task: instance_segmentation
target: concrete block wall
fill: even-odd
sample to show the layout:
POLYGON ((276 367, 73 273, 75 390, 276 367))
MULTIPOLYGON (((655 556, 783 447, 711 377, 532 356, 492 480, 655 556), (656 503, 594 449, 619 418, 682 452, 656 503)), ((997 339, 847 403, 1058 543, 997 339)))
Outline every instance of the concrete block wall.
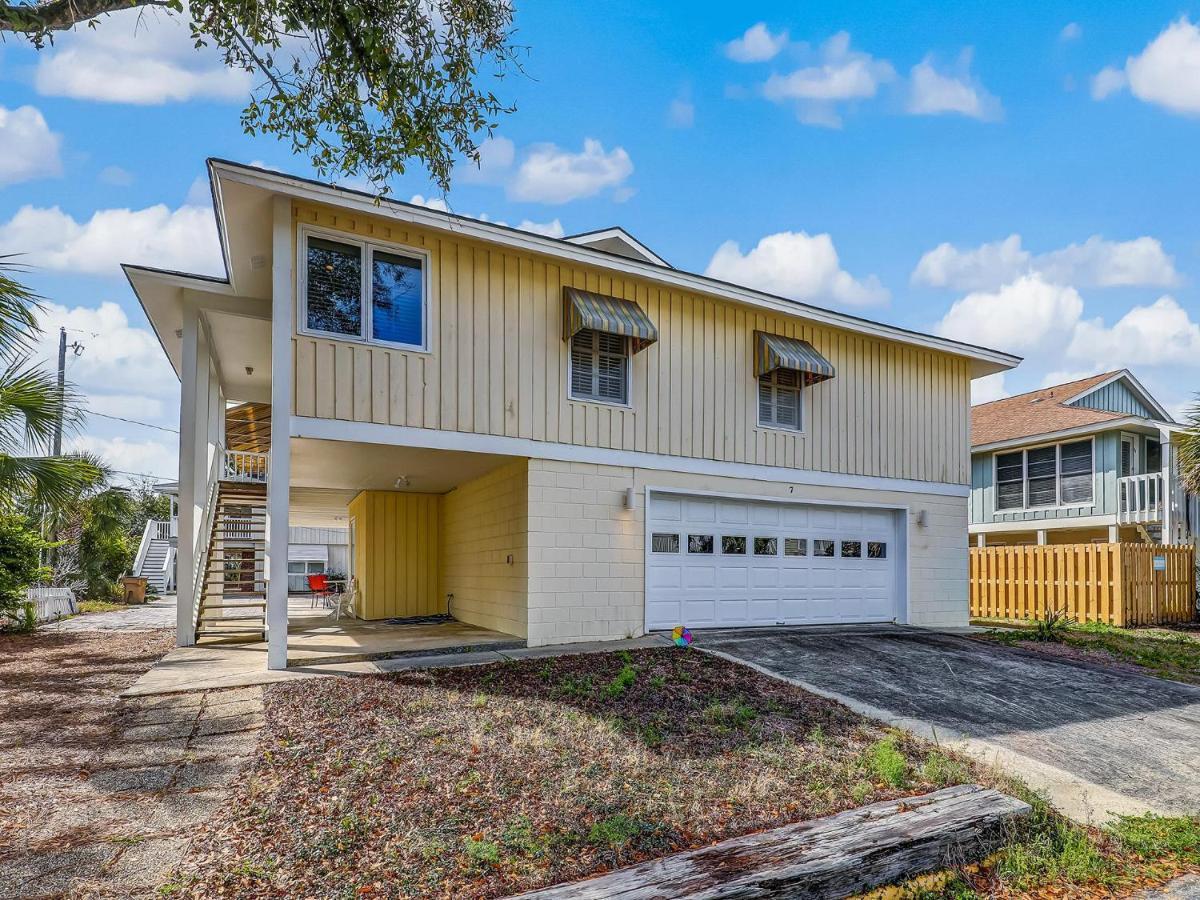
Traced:
POLYGON ((528 641, 531 646, 630 637, 643 634, 644 616, 643 501, 638 496, 635 510, 622 507, 626 488, 633 486, 634 470, 629 468, 535 459, 529 461, 529 546, 528 641))
POLYGON ((908 623, 932 627, 959 627, 968 624, 968 552, 967 497, 854 488, 810 486, 591 464, 529 460, 529 544, 528 640, 531 645, 620 638, 642 634, 644 626, 644 538, 646 489, 660 488, 802 501, 806 500, 895 506, 907 525, 908 623), (623 509, 624 491, 634 487, 634 509, 623 509))
POLYGON ((527 638, 527 592, 528 584, 527 505, 528 481, 526 460, 520 459, 463 484, 441 498, 441 550, 440 583, 443 596, 453 594, 450 609, 455 618, 463 622, 527 638))

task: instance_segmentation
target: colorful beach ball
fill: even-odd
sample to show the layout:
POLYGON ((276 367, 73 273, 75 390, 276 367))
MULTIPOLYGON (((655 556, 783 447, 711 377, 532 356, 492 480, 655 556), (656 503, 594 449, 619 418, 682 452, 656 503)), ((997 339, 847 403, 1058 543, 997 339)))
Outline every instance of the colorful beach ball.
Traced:
POLYGON ((693 637, 690 631, 685 627, 681 625, 673 628, 673 641, 677 646, 684 647, 689 645, 693 642, 693 637))

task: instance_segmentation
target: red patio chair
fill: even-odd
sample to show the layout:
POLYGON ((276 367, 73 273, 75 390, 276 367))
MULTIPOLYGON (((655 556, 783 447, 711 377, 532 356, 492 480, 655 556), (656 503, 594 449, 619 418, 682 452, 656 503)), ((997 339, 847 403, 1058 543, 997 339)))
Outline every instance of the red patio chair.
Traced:
POLYGON ((317 600, 320 600, 323 604, 328 605, 328 600, 330 589, 327 574, 312 574, 307 576, 307 581, 309 589, 312 593, 313 601, 312 605, 315 605, 317 600))

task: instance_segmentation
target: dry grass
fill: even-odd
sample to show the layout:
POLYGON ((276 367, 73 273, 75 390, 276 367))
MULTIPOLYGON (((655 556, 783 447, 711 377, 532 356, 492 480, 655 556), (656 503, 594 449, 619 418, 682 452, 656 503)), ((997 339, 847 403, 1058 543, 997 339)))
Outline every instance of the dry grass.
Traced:
POLYGON ((967 780, 968 768, 929 745, 872 724, 841 706, 722 659, 675 649, 587 655, 352 680, 319 680, 271 686, 267 693, 267 722, 257 766, 225 818, 213 821, 172 890, 196 896, 326 896, 495 897, 580 877, 725 838, 967 780))
POLYGON ((110 746, 114 738, 119 694, 173 645, 173 634, 165 631, 142 632, 0 635, 0 780, 0 864, 30 850, 25 835, 55 806, 55 793, 70 794, 74 783, 86 776, 98 752, 110 746))

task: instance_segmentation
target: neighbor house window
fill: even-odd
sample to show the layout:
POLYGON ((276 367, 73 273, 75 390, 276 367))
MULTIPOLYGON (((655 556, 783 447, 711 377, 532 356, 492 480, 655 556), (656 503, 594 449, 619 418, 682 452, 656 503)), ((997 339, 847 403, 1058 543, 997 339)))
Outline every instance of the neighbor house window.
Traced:
POLYGON ((1058 505, 1072 505, 1092 503, 1094 478, 1093 441, 1088 439, 1079 441, 995 454, 996 510, 1033 509, 1058 505))
POLYGON ((802 388, 799 373, 790 369, 778 368, 759 377, 758 400, 758 424, 763 426, 798 431, 802 430, 802 388))
POLYGON ((629 340, 623 336, 583 328, 571 337, 569 381, 572 399, 624 404, 628 402, 629 356, 629 340))
POLYGON ((304 243, 303 330, 420 349, 425 346, 426 310, 426 261, 423 255, 368 244, 307 235, 304 243))

